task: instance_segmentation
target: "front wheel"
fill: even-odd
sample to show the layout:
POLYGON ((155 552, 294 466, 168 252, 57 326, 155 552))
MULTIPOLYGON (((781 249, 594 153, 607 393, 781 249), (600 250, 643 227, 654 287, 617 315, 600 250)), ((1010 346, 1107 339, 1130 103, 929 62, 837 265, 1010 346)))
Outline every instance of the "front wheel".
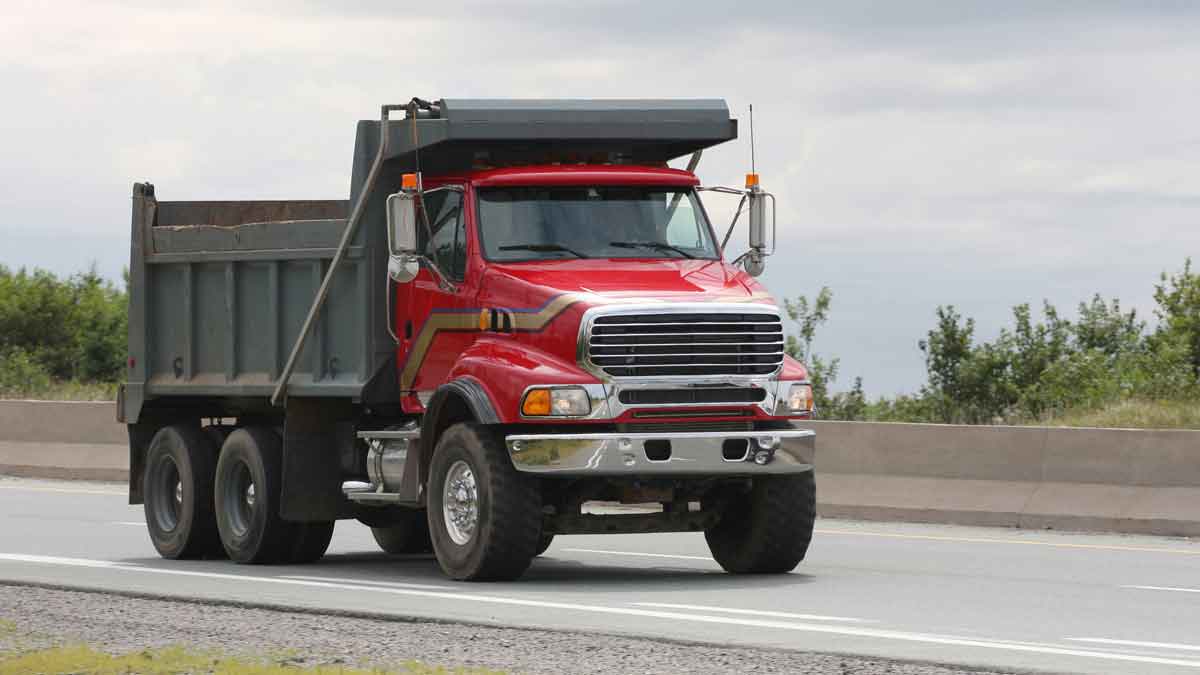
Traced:
POLYGON ((727 572, 746 574, 788 573, 804 559, 812 537, 816 512, 816 493, 814 471, 786 476, 766 476, 754 478, 749 491, 723 495, 715 500, 720 506, 721 517, 717 525, 705 531, 705 537, 713 557, 727 572))
POLYGON ((486 427, 473 423, 459 423, 448 428, 438 441, 430 467, 428 522, 435 555, 446 576, 459 580, 510 580, 521 576, 528 567, 538 548, 541 532, 541 500, 536 481, 514 469, 500 436, 486 427))

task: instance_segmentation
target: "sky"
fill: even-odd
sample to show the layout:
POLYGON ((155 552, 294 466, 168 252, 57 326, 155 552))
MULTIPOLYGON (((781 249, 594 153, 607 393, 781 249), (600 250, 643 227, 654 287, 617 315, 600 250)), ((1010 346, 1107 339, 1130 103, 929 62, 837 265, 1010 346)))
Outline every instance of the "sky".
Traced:
MULTIPOLYGON (((991 339, 1010 320, 1012 305, 1048 300, 1067 313, 1094 293, 1118 299, 1153 321, 1153 283, 1200 250, 1200 2, 931 2, 708 2, 392 2, 23 2, 0 4, 0 226, 0 264, 72 273, 91 266, 117 280, 128 260, 130 185, 149 179, 162 200, 346 198, 356 119, 377 117, 379 105, 421 98, 725 98, 742 125, 742 138, 706 152, 697 173, 705 185, 739 185, 750 164, 746 107, 755 105, 757 173, 779 203, 779 245, 761 280, 779 298, 833 290, 831 318, 817 335, 815 351, 841 360, 840 389, 860 374, 872 396, 915 391, 925 379, 918 342, 933 325, 936 306, 950 304, 977 321, 980 338, 991 339)), ((710 194, 705 203, 722 230, 734 205, 710 194)))

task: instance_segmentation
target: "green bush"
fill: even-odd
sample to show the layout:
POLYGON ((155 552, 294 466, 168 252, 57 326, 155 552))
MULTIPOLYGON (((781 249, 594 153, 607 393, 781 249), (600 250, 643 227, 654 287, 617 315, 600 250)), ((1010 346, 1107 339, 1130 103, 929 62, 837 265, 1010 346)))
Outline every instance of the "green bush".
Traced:
POLYGON ((55 382, 112 383, 122 378, 127 356, 127 293, 99 276, 94 270, 62 279, 44 270, 14 272, 0 265, 0 367, 17 377, 23 373, 38 381, 33 369, 55 382))
POLYGON ((10 348, 0 352, 0 396, 10 398, 19 398, 32 397, 49 388, 51 382, 50 375, 43 366, 28 353, 20 348, 10 348))

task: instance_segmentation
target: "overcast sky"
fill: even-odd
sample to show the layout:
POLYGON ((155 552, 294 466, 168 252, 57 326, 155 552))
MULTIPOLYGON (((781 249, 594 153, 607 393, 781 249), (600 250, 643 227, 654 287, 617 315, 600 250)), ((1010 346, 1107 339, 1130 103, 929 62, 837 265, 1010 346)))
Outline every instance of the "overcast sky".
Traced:
MULTIPOLYGON (((620 2, 394 2, 203 3, 187 10, 162 2, 8 2, 0 6, 0 185, 0 264, 74 272, 92 264, 117 279, 128 258, 129 194, 134 180, 151 180, 162 199, 344 198, 347 193, 355 119, 376 117, 380 103, 440 97, 722 97, 742 120, 743 138, 706 154, 698 172, 705 184, 737 184, 749 165, 745 106, 755 104, 758 167, 764 186, 780 199, 780 246, 763 279, 776 296, 811 295, 824 284, 835 292, 831 320, 818 336, 817 351, 842 358, 841 386, 860 373, 872 395, 916 390, 924 379, 917 342, 932 325, 935 306, 953 303, 990 337, 1009 320, 1011 305, 1047 299, 1067 310, 1096 291, 1151 313, 1153 284, 1161 270, 1178 270, 1187 256, 1200 258, 1200 7, 1196 2, 620 2)), ((730 209, 711 196, 709 208, 722 221, 730 209)))

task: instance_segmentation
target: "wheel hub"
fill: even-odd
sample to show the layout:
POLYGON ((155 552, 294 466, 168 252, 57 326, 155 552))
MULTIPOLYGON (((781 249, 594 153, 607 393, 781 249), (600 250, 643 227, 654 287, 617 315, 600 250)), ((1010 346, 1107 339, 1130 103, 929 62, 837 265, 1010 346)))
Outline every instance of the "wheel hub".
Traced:
POLYGON ((445 525, 450 538, 458 545, 465 545, 473 537, 478 521, 478 491, 475 477, 471 468, 466 462, 459 460, 452 465, 446 475, 443 493, 443 513, 445 525))

